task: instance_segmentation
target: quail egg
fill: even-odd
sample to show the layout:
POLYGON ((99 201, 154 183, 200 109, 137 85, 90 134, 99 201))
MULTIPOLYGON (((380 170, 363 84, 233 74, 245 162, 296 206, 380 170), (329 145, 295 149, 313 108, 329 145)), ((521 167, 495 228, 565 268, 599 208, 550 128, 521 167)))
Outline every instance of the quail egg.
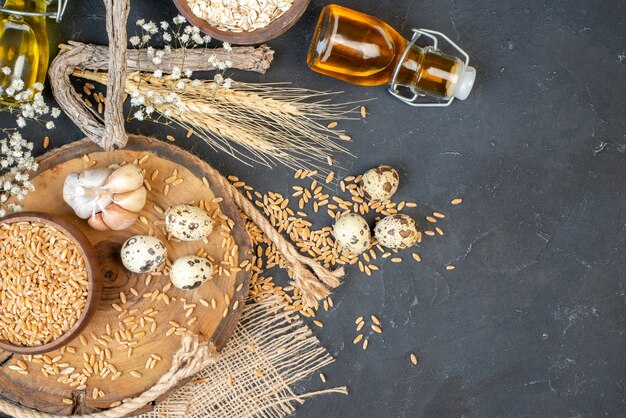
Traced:
POLYGON ((165 214, 166 218, 166 231, 174 237, 183 241, 191 241, 200 240, 206 237, 212 232, 214 223, 207 212, 195 206, 184 204, 180 204, 168 208, 165 214))
POLYGON ((196 256, 187 256, 177 259, 172 265, 170 271, 170 279, 173 285, 179 289, 188 290, 196 289, 201 285, 212 278, 213 268, 212 264, 207 258, 196 256))
POLYGON ((367 250, 370 247, 371 233, 370 229, 365 219, 356 213, 349 213, 342 216, 335 222, 334 229, 334 235, 336 240, 343 248, 356 255, 360 254, 367 250))
POLYGON ((120 255, 123 265, 130 271, 136 273, 144 273, 153 272, 163 264, 167 257, 167 249, 163 242, 155 237, 138 235, 130 238, 123 244, 120 255))
POLYGON ((362 177, 362 189, 366 198, 373 201, 384 201, 390 199, 397 190, 399 185, 399 176, 397 171, 393 167, 386 165, 381 165, 381 166, 371 169, 364 173, 362 177))
POLYGON ((403 214, 395 214, 384 218, 377 223, 374 229, 375 236, 380 244, 385 247, 392 249, 403 249, 408 248, 421 241, 421 232, 413 219, 407 215, 403 214))

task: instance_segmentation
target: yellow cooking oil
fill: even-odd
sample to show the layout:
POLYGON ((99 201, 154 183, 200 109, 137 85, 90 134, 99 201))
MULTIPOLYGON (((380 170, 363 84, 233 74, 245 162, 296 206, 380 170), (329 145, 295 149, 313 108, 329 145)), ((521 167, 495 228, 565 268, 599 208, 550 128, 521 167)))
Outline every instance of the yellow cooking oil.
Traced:
POLYGON ((21 15, 20 12, 33 13, 45 13, 48 5, 48 0, 6 0, 3 7, 16 12, 14 13, 8 12, 0 13, 0 85, 1 89, 0 102, 7 104, 14 104, 15 100, 7 93, 7 88, 13 95, 16 87, 21 87, 20 79, 23 84, 22 90, 31 89, 35 83, 44 83, 48 66, 49 51, 45 17, 21 15))
POLYGON ((398 85, 409 87, 416 93, 425 94, 444 99, 452 97, 457 91, 465 66, 460 59, 430 48, 421 48, 416 45, 409 46, 409 42, 390 26, 382 20, 336 4, 330 4, 323 9, 313 36, 307 59, 309 67, 317 72, 358 85, 372 86, 390 83, 394 77, 398 85))

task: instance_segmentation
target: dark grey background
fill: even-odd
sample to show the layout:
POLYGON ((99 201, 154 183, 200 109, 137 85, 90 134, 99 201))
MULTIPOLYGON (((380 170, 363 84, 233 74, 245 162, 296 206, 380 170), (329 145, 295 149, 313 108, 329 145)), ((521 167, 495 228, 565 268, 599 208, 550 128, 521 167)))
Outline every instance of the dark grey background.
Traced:
MULTIPOLYGON (((622 1, 546 1, 354 0, 339 2, 381 18, 407 36, 413 26, 443 31, 468 51, 479 74, 471 97, 446 109, 412 109, 389 96, 383 87, 366 88, 349 85, 311 72, 304 61, 313 26, 325 1, 313 1, 307 13, 289 33, 269 43, 276 51, 276 61, 266 76, 235 73, 233 78, 260 81, 290 81, 301 87, 345 91, 344 100, 379 99, 367 104, 370 114, 366 120, 344 124, 355 140, 350 146, 357 159, 343 158, 342 162, 354 175, 383 162, 395 166, 403 177, 398 199, 416 199, 420 206, 407 212, 420 219, 434 209, 446 212, 445 238, 426 241, 419 250, 425 260, 420 264, 383 262, 377 274, 369 279, 351 268, 348 280, 335 294, 335 310, 319 315, 327 326, 314 332, 338 360, 324 371, 329 381, 324 386, 316 375, 296 385, 299 392, 347 384, 351 396, 331 395, 309 401, 296 412, 299 417, 574 417, 625 416, 624 332, 626 208, 624 183, 626 176, 626 3, 622 1), (372 337, 367 352, 353 345, 355 317, 374 313, 381 317, 385 334, 372 337), (461 206, 453 207, 447 202, 456 195, 465 198, 461 206), (421 358, 418 366, 412 366, 407 357, 413 351, 421 358), (453 272, 444 269, 449 262, 459 266, 453 272)), ((260 190, 288 192, 294 182, 286 169, 247 168, 192 139, 177 142, 229 174, 234 173, 260 190)), ((71 0, 57 39, 105 43, 103 8, 99 0, 71 0)), ((133 0, 129 27, 132 34, 136 18, 159 20, 172 18, 177 12, 169 0, 133 0)), ((53 147, 82 137, 79 131, 65 119, 51 135, 53 147)), ((128 131, 159 136, 174 132, 159 125, 130 123, 128 131)), ((43 132, 30 130, 38 147, 43 132)), ((7 126, 12 118, 1 115, 2 126, 7 126)))

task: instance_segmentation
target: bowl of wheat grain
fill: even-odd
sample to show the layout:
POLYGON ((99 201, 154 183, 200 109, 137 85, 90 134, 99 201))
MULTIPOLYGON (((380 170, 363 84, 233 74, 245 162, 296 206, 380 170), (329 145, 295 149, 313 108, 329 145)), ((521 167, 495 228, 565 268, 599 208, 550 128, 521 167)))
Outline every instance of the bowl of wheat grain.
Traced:
POLYGON ((68 343, 80 333, 94 314, 100 299, 102 288, 98 258, 94 248, 85 235, 75 226, 62 218, 37 212, 24 212, 0 218, 0 349, 19 354, 40 354, 54 350, 68 343))
POLYGON ((213 38, 239 45, 249 45, 262 43, 279 36, 292 27, 299 19, 308 7, 311 0, 173 0, 180 12, 188 21, 213 38))

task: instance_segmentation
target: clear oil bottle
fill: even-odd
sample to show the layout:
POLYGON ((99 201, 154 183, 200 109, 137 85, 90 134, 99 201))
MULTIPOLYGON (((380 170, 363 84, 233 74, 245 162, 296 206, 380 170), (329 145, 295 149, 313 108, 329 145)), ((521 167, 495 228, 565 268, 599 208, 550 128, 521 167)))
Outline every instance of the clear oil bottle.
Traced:
POLYGON ((16 79, 24 82, 24 90, 31 88, 36 83, 44 83, 47 71, 49 55, 48 38, 46 30, 46 16, 30 16, 17 13, 21 12, 45 14, 48 4, 48 0, 5 0, 4 8, 16 11, 16 13, 0 13, 0 69, 7 67, 11 70, 9 75, 0 72, 0 86, 3 90, 0 96, 0 102, 7 104, 14 104, 14 99, 8 96, 5 91, 16 79))
POLYGON ((455 97, 464 100, 469 94, 474 82, 475 70, 457 58, 430 47, 422 48, 409 42, 383 21, 368 15, 337 5, 328 5, 323 9, 315 31, 307 59, 308 64, 314 71, 352 83, 367 86, 387 84, 393 81, 398 85, 408 88, 416 95, 426 95, 445 100, 455 97))

